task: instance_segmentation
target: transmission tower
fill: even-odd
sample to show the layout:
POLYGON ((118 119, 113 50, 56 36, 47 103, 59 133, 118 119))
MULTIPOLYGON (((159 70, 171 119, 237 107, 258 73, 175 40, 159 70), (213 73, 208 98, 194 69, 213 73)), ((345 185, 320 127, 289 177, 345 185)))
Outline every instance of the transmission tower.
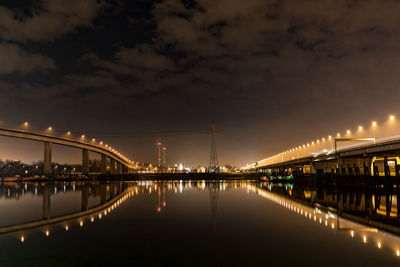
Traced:
POLYGON ((214 172, 217 170, 218 166, 217 150, 216 137, 216 132, 217 132, 215 124, 213 124, 210 129, 211 139, 211 146, 210 157, 209 168, 209 172, 214 172))

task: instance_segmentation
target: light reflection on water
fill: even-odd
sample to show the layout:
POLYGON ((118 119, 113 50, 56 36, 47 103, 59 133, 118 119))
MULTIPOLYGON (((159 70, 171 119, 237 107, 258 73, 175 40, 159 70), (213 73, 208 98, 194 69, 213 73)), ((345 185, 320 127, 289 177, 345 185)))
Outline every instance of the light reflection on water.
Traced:
MULTIPOLYGON (((390 263, 397 262, 400 257, 400 241, 398 236, 346 219, 338 217, 335 210, 314 206, 272 191, 278 186, 264 185, 250 181, 219 181, 215 182, 197 181, 176 181, 168 182, 140 181, 138 182, 80 183, 2 184, 0 198, 1 215, 0 238, 3 242, 4 254, 0 253, 0 257, 8 263, 24 259, 8 258, 4 251, 9 250, 11 255, 19 249, 28 254, 33 253, 29 258, 40 258, 35 250, 42 246, 58 246, 64 243, 70 243, 80 248, 81 237, 89 246, 98 248, 92 256, 101 255, 103 246, 117 254, 134 250, 138 252, 139 258, 134 262, 139 263, 149 261, 146 248, 153 250, 151 265, 163 265, 167 262, 186 266, 186 264, 175 262, 171 255, 171 251, 186 251, 187 265, 203 265, 207 262, 211 265, 264 265, 266 261, 255 256, 269 254, 268 261, 276 266, 306 261, 315 253, 320 254, 326 267, 340 263, 350 264, 382 262, 390 263), (373 260, 360 257, 332 259, 330 255, 349 253, 355 255, 371 254, 371 247, 380 253, 373 254, 373 260), (210 254, 201 260, 189 262, 206 245, 210 254), (282 258, 281 253, 286 249, 294 255, 293 261, 282 258), (315 242, 315 237, 324 241, 323 251, 315 242), (315 233, 313 237, 309 237, 304 233, 315 233), (94 236, 103 237, 95 240, 91 240, 94 236), (24 246, 18 247, 15 242, 18 242, 24 246), (158 243, 165 245, 158 248, 158 243), (304 250, 308 246, 310 251, 304 250)), ((287 191, 294 190, 293 185, 281 185, 287 191)), ((62 253, 54 252, 55 256, 47 261, 56 260, 62 253)), ((82 248, 76 255, 87 252, 82 248)), ((119 258, 123 262, 126 255, 119 258)))

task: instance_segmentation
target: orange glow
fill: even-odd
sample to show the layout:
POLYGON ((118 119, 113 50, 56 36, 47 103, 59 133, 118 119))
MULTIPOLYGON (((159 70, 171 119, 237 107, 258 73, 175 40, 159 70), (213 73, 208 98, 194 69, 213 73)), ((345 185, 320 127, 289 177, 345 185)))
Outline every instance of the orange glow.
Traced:
POLYGON ((361 131, 363 130, 363 127, 362 126, 358 126, 358 130, 361 131))
POLYGON ((389 118, 390 121, 394 121, 395 120, 395 116, 394 115, 390 115, 389 118))
POLYGON ((377 126, 377 122, 375 121, 373 121, 372 124, 373 127, 376 127, 377 126))

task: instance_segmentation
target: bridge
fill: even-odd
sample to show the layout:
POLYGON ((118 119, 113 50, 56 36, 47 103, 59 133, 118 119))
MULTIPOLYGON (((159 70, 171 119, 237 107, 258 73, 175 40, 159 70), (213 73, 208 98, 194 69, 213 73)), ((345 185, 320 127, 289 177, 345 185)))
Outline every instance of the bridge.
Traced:
POLYGON ((81 149, 82 151, 82 171, 85 175, 89 173, 89 151, 100 154, 101 158, 101 173, 105 174, 109 171, 114 174, 119 174, 131 172, 134 168, 133 162, 119 152, 107 145, 105 145, 101 142, 98 143, 93 139, 87 142, 84 135, 78 140, 68 137, 68 136, 72 135, 68 132, 65 137, 59 137, 50 134, 51 130, 49 126, 49 134, 31 132, 23 130, 0 128, 0 136, 22 139, 40 142, 44 143, 43 171, 43 174, 48 175, 52 175, 52 145, 54 144, 81 149))
POLYGON ((263 172, 278 175, 290 175, 295 173, 308 174, 329 174, 352 175, 391 176, 399 176, 400 168, 400 132, 400 126, 396 122, 394 116, 390 116, 388 121, 379 129, 376 121, 372 122, 370 128, 366 129, 359 125, 355 132, 348 130, 343 134, 337 133, 335 137, 330 135, 287 150, 272 156, 242 167, 242 171, 253 172, 263 172))

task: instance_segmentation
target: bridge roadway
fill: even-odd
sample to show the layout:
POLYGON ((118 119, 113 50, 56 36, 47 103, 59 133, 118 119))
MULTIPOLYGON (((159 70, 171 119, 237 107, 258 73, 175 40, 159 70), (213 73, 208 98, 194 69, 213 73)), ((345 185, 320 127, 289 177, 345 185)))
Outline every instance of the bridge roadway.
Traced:
POLYGON ((385 138, 378 140, 374 143, 364 143, 360 145, 353 145, 340 148, 335 152, 334 150, 320 153, 308 156, 285 161, 281 161, 271 164, 263 164, 262 160, 242 168, 244 170, 251 171, 257 170, 265 172, 284 174, 291 174, 292 172, 313 173, 337 173, 349 175, 356 175, 360 174, 377 176, 382 175, 382 176, 391 175, 399 176, 400 168, 400 139, 397 135, 396 138, 385 138))
POLYGON ((36 133, 25 131, 12 129, 0 128, 0 136, 43 142, 44 144, 44 158, 43 173, 49 176, 52 172, 51 164, 52 160, 52 144, 62 145, 75 148, 82 149, 82 169, 85 174, 89 173, 89 151, 97 153, 101 155, 101 168, 102 173, 107 173, 108 166, 111 173, 125 173, 134 168, 132 162, 114 150, 104 146, 92 143, 66 138, 54 136, 47 134, 36 133))

